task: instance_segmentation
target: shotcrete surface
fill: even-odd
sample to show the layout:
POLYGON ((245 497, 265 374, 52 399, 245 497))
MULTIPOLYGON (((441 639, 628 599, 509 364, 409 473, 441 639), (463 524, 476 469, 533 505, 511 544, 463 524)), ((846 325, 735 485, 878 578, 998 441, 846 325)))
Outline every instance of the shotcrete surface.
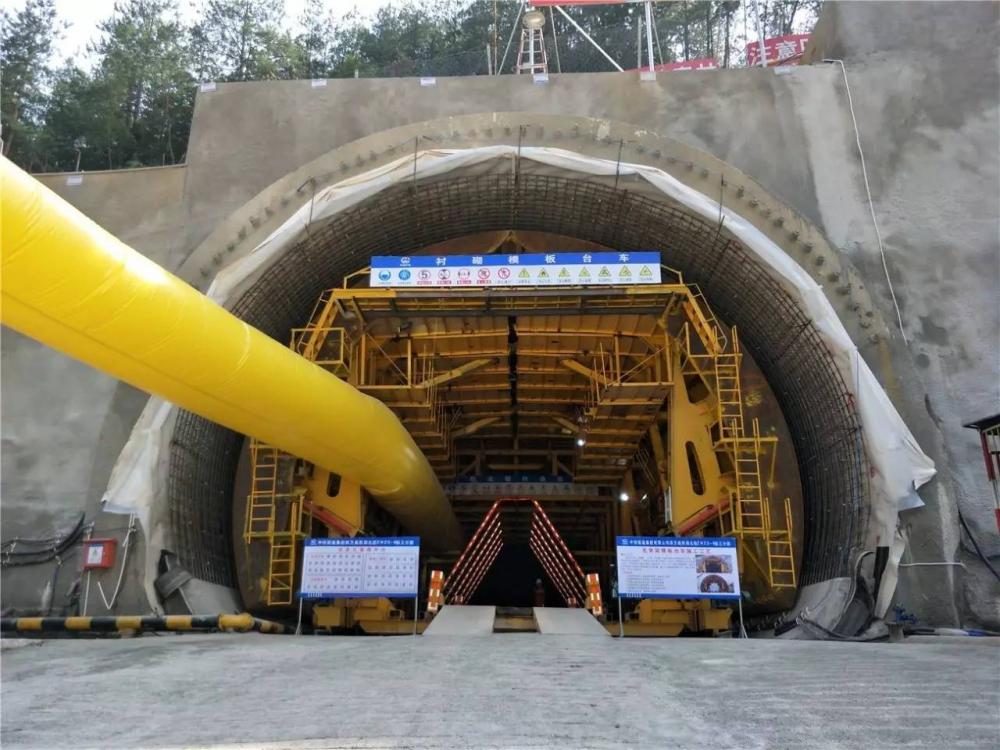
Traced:
POLYGON ((493 635, 480 638, 387 638, 188 634, 120 640, 64 640, 4 652, 0 740, 5 748, 173 747, 366 748, 632 748, 996 748, 1000 705, 996 684, 1000 655, 997 639, 938 639, 924 643, 883 644, 675 639, 671 640, 493 635))

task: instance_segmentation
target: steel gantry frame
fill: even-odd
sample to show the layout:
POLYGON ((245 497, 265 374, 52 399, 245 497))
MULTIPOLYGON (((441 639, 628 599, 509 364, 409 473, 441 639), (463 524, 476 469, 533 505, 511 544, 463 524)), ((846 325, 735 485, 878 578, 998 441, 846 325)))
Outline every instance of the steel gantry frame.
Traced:
MULTIPOLYGON (((679 273, 663 267, 669 283, 634 286, 483 289, 373 289, 363 285, 368 268, 346 276, 341 287, 326 290, 318 297, 306 326, 292 330, 290 346, 296 352, 391 407, 444 482, 469 473, 537 471, 571 475, 575 482, 615 486, 633 467, 669 496, 671 476, 656 425, 664 403, 682 378, 698 377, 713 396, 712 446, 730 473, 719 477, 727 496, 709 509, 679 518, 674 528, 685 534, 700 534, 715 523, 718 532, 740 538, 741 552, 775 590, 797 586, 790 501, 774 514, 766 487, 773 484, 776 437, 761 435, 757 421, 744 419, 740 375, 742 356, 737 332, 720 325, 697 285, 686 284, 679 273), (771 471, 766 482, 760 464, 769 451, 771 471)), ((552 522, 533 519, 527 540, 564 598, 581 603, 587 598, 571 584, 582 576, 567 576, 548 534, 552 522)), ((502 524, 494 517, 495 528, 477 542, 476 567, 457 566, 445 586, 458 586, 459 599, 478 586, 503 544, 502 524)), ((272 520, 269 540, 274 558, 269 575, 268 603, 285 601, 285 580, 294 578, 295 555, 286 563, 282 542, 292 530, 272 520)), ((263 533, 250 534, 252 515, 278 517, 266 498, 252 495, 247 507, 247 539, 262 539, 263 533)), ((251 455, 254 480, 271 470, 256 449, 251 455)), ((610 522, 590 529, 609 535, 610 522)), ((575 532, 585 509, 583 505, 571 529, 575 532)), ((312 506, 299 501, 297 513, 312 506)))

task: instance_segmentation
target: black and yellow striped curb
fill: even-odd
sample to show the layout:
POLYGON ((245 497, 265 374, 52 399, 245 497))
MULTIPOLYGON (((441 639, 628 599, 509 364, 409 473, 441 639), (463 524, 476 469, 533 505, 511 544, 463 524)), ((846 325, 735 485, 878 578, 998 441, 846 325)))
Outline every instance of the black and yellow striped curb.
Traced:
POLYGON ((228 630, 244 632, 255 631, 265 633, 283 634, 294 632, 291 628, 272 621, 258 619, 247 613, 218 615, 116 616, 78 617, 38 617, 0 618, 0 632, 46 633, 61 632, 111 632, 131 630, 166 631, 228 630))

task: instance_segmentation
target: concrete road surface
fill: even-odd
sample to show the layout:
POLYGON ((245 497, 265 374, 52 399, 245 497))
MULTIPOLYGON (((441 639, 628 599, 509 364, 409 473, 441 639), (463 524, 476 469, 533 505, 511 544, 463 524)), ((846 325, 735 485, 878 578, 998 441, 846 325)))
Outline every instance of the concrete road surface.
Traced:
POLYGON ((939 639, 930 643, 872 644, 761 640, 625 639, 578 636, 491 635, 479 638, 343 637, 171 634, 122 640, 62 640, 2 651, 0 744, 5 748, 177 748, 181 747, 326 748, 679 748, 722 750, 726 748, 931 748, 941 750, 997 748, 1000 741, 1000 651, 994 639, 939 639))

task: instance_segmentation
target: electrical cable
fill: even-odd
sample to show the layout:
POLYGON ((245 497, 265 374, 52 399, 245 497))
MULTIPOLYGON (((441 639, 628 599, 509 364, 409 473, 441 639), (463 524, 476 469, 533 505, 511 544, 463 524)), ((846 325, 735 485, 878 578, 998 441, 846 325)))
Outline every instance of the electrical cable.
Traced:
MULTIPOLYGON (((21 544, 40 545, 49 544, 55 542, 60 543, 69 537, 75 536, 77 532, 83 524, 85 517, 85 512, 80 517, 70 532, 66 534, 58 536, 37 538, 30 538, 16 537, 0 542, 0 547, 5 548, 9 546, 21 544)), ((9 554, 33 554, 32 552, 20 553, 13 552, 9 554)), ((4 554, 8 554, 5 550, 4 554)))
POLYGON ((126 567, 131 540, 135 530, 135 514, 130 514, 128 530, 123 546, 122 560, 119 574, 113 594, 109 602, 99 580, 97 584, 99 592, 107 610, 111 610, 114 606, 120 593, 126 567))
POLYGON ((845 67, 843 61, 839 59, 824 59, 823 63, 835 63, 840 65, 842 72, 855 134, 865 188, 879 249, 883 269, 891 299, 895 310, 900 332, 904 343, 908 345, 908 340, 904 331, 900 308, 898 304, 888 267, 883 242, 874 207, 866 165, 861 144, 858 126, 845 67))
POLYGON ((45 616, 49 616, 51 615, 59 573, 63 564, 63 559, 57 554, 55 557, 56 563, 50 584, 49 600, 46 609, 45 616))
POLYGON ((5 543, 9 548, 0 553, 0 567, 21 567, 49 562, 64 554, 77 543, 84 530, 85 513, 81 515, 73 529, 66 536, 59 538, 53 536, 52 540, 58 540, 46 549, 19 551, 15 548, 20 544, 38 543, 40 540, 30 540, 15 538, 5 543))
POLYGON ((865 637, 853 636, 846 636, 838 633, 810 619, 799 615, 797 622, 810 627, 817 629, 831 638, 842 641, 853 642, 872 642, 886 639, 888 634, 865 637))
POLYGON ((978 556, 998 581, 1000 581, 1000 574, 990 561, 984 554, 979 546, 977 541, 973 535, 961 511, 958 511, 958 516, 962 527, 965 531, 971 542, 978 556))

